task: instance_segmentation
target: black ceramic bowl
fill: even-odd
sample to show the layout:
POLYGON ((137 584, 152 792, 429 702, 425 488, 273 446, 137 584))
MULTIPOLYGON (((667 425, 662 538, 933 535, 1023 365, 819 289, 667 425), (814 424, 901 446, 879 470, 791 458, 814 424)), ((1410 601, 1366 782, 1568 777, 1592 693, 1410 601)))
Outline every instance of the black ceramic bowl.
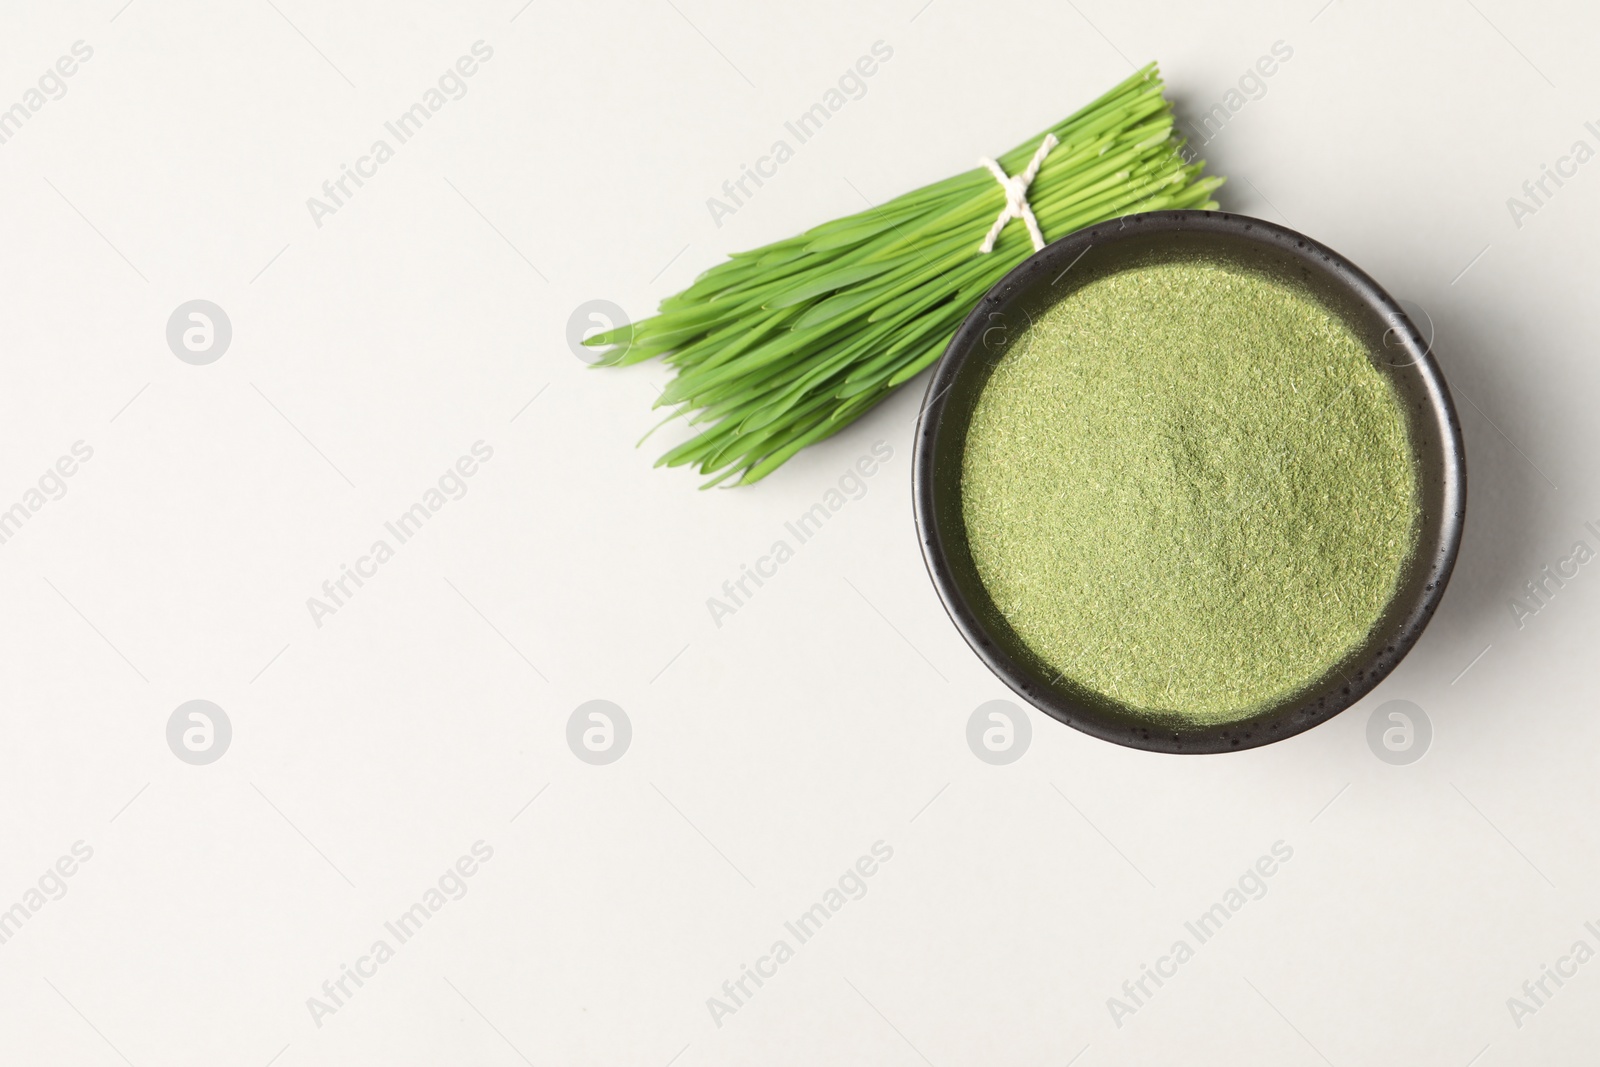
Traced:
POLYGON ((969 315, 938 364, 921 410, 914 460, 914 507, 927 568, 950 616, 972 648, 1011 689, 1049 715, 1088 734, 1132 747, 1167 752, 1208 753, 1260 746, 1309 729, 1353 704, 1380 682, 1410 650, 1438 605, 1457 556, 1465 510, 1465 462, 1458 419, 1430 346, 1392 298, 1366 274, 1336 252, 1300 234, 1262 220, 1219 212, 1170 211, 1135 215, 1074 233, 1047 246, 1000 280, 969 315), (1141 715, 1110 699, 1062 682, 1016 635, 991 600, 970 556, 961 501, 962 458, 968 426, 979 395, 1008 344, 1036 314, 1092 279, 1142 264, 1195 255, 1231 262, 1299 282, 1372 345, 1375 365, 1391 379, 1404 404, 1419 483, 1421 515, 1417 556, 1367 641, 1314 684, 1248 718, 1224 724, 1176 726, 1141 715))

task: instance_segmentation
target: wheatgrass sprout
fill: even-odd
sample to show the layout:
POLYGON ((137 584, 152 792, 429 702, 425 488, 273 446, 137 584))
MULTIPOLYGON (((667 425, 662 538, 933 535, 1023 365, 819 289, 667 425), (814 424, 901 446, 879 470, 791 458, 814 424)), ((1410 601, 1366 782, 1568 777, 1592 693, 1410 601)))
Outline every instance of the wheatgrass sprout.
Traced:
MULTIPOLYGON (((701 430, 661 457, 657 465, 691 465, 710 477, 707 488, 729 479, 742 486, 761 480, 803 448, 843 429, 937 360, 965 316, 989 288, 1034 251, 1023 223, 1008 222, 990 254, 979 252, 979 245, 1008 200, 992 173, 980 167, 784 240, 732 256, 699 276, 689 288, 662 301, 658 315, 593 336, 585 344, 611 347, 598 362, 604 366, 628 365, 659 356, 677 372, 656 403, 701 430)), ((1224 179, 1201 176, 1204 161, 1186 159, 1156 65, 1150 64, 1085 108, 997 159, 1008 175, 1024 170, 1047 134, 1057 138, 1027 194, 1045 240, 1057 239, 1086 226, 1138 211, 1218 207, 1211 195, 1224 179)))

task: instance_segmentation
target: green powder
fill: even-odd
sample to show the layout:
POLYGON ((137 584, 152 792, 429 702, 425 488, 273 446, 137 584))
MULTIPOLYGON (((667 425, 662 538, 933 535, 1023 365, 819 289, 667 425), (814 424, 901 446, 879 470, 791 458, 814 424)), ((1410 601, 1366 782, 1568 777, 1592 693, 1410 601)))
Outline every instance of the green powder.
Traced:
POLYGON ((1370 347, 1313 298, 1287 283, 1220 262, 1178 260, 1093 280, 1046 311, 1014 341, 980 395, 969 429, 961 474, 964 514, 973 560, 994 602, 1021 639, 1069 682, 1144 714, 1208 723, 1234 721, 1310 685, 1364 641, 1395 591, 1416 542, 1417 490, 1402 408, 1391 383, 1371 364, 1370 347))

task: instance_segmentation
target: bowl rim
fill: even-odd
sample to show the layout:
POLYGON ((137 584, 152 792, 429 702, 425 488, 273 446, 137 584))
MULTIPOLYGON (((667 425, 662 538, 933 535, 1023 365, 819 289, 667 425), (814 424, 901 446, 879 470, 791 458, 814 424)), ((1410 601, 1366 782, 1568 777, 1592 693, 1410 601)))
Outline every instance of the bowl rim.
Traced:
POLYGON ((1216 753, 1260 747, 1311 729, 1356 703, 1393 671, 1415 643, 1441 601, 1458 554, 1465 516, 1466 470, 1460 423, 1430 338, 1426 342, 1399 304, 1371 277, 1336 251, 1294 230, 1266 220, 1222 211, 1176 210, 1129 215, 1074 232, 1046 245, 1000 279, 971 310, 935 366, 920 408, 913 453, 913 511, 924 563, 946 612, 973 651, 1018 696, 1050 716, 1089 735, 1133 748, 1170 753, 1216 753), (996 315, 1031 296, 1043 278, 1058 277, 1092 247, 1104 247, 1125 238, 1192 231, 1266 246, 1337 282, 1349 296, 1404 329, 1400 340, 1410 350, 1429 415, 1440 430, 1433 447, 1440 464, 1442 506, 1436 538, 1423 531, 1414 559, 1426 578, 1425 589, 1406 605, 1397 593, 1384 615, 1401 606, 1384 631, 1386 637, 1353 678, 1337 666, 1301 692, 1246 719, 1227 723, 1185 725, 1180 729, 1150 719, 1141 727, 1089 707, 1007 651, 957 583, 945 536, 937 520, 940 489, 935 456, 952 386, 973 361, 987 359, 983 337, 996 315), (1326 688, 1336 671, 1349 684, 1302 703, 1301 694, 1326 688))

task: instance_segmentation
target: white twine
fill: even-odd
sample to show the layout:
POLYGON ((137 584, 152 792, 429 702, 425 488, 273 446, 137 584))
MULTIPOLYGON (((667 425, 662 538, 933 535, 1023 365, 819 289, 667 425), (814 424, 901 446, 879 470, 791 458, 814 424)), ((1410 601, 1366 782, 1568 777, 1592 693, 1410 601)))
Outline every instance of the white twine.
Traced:
POLYGON ((980 246, 980 253, 987 254, 991 252, 1006 223, 1013 218, 1021 218, 1027 227, 1035 252, 1044 249, 1045 241, 1027 199, 1027 191, 1039 171, 1046 156, 1059 142, 1053 134, 1047 134, 1036 151, 1028 167, 1020 175, 1008 176, 997 162, 988 158, 981 158, 979 162, 989 170, 1005 191, 1007 199, 1006 206, 997 218, 980 246))

